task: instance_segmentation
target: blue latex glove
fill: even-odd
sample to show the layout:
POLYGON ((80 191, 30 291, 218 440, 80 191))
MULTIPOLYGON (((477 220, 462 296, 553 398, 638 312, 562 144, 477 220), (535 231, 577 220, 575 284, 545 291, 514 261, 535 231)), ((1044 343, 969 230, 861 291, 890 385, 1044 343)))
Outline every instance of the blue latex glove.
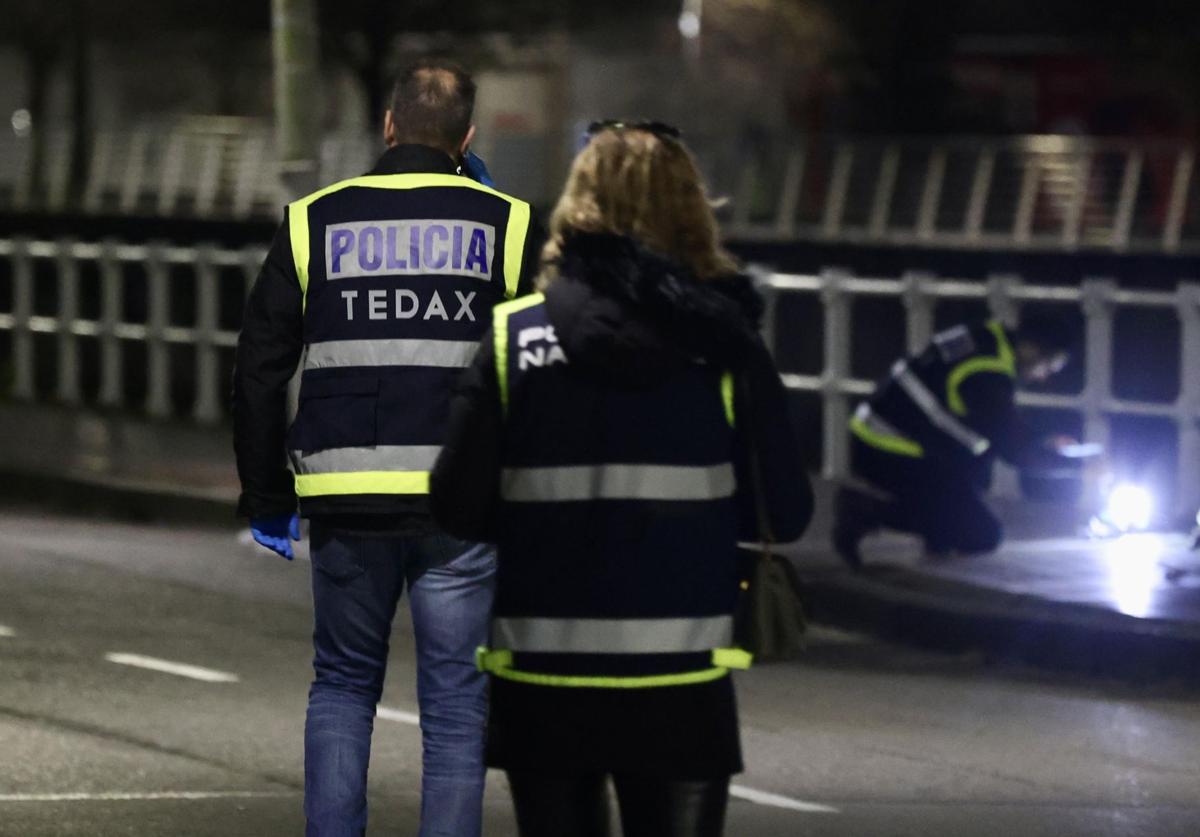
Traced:
POLYGON ((483 159, 472 151, 468 149, 463 159, 462 166, 462 171, 464 175, 490 188, 495 188, 496 185, 489 172, 483 159))
POLYGON ((261 518, 255 518, 250 521, 250 528, 254 540, 261 545, 275 552, 288 560, 293 560, 294 554, 291 541, 300 541, 300 519, 297 513, 261 518))

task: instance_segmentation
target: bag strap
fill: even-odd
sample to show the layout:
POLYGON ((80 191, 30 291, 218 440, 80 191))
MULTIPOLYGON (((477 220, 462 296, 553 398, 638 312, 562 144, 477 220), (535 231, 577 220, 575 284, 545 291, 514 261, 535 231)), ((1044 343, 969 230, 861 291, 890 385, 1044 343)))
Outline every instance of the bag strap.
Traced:
POLYGON ((756 512, 758 532, 764 558, 772 556, 772 547, 775 542, 766 505, 765 484, 759 455, 753 431, 754 423, 754 410, 749 387, 746 376, 739 376, 738 385, 743 397, 743 411, 747 420, 742 426, 750 429, 744 437, 748 456, 751 480, 751 491, 756 512))

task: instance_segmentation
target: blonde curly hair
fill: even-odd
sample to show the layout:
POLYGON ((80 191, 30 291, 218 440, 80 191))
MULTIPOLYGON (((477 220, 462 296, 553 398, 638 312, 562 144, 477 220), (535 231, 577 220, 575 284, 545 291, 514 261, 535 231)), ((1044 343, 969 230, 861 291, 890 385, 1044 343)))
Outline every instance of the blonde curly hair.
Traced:
POLYGON ((678 139, 655 134, 649 130, 629 127, 603 129, 596 134, 574 160, 563 192, 551 216, 548 239, 542 251, 542 266, 537 283, 542 290, 558 278, 558 267, 565 240, 574 232, 619 234, 633 238, 642 245, 689 268, 702 281, 737 271, 735 259, 719 244, 718 226, 693 157, 678 139))

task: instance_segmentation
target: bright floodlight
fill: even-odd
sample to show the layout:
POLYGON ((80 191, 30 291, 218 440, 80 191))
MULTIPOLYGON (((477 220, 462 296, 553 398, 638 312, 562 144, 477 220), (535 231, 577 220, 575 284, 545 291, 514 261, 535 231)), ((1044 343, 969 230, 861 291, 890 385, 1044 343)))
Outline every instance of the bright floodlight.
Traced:
POLYGON ((690 40, 699 37, 701 30, 701 21, 699 16, 696 12, 688 10, 682 13, 678 20, 678 24, 679 30, 683 37, 690 40))
POLYGON ((1115 486, 1109 494, 1104 515, 1105 519, 1120 531, 1142 530, 1148 527, 1153 513, 1153 497, 1147 489, 1138 485, 1127 483, 1120 483, 1115 486))

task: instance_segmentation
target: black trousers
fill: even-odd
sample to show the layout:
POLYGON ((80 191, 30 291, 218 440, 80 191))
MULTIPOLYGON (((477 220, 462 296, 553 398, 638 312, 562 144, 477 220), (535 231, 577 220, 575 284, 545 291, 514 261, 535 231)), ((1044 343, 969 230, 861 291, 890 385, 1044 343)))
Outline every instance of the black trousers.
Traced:
POLYGON ((927 458, 920 459, 887 453, 872 447, 853 437, 851 453, 853 473, 889 495, 889 499, 877 505, 877 526, 918 534, 924 538, 927 549, 932 552, 958 551, 967 553, 988 552, 997 548, 1003 539, 1003 528, 982 497, 987 484, 978 474, 965 473, 939 467, 927 458))
MULTIPOLYGON (((722 836, 730 778, 711 780, 667 780, 627 774, 614 774, 612 778, 617 798, 624 837, 718 837, 722 836)), ((607 837, 611 834, 608 812, 607 775, 603 773, 569 773, 521 770, 507 772, 521 837, 607 837)))

